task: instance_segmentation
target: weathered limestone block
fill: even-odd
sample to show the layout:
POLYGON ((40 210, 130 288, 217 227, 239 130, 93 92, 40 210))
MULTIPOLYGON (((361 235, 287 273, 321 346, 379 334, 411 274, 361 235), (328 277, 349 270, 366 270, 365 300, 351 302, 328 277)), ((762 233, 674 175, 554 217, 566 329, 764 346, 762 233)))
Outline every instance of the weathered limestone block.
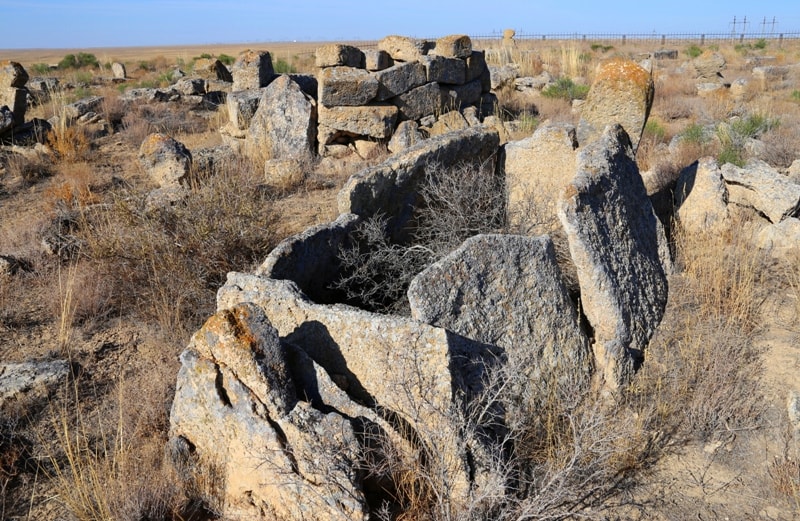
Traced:
POLYGON ((302 162, 296 159, 270 159, 265 162, 264 177, 267 186, 280 190, 288 190, 298 186, 305 180, 305 174, 302 162))
POLYGON ((389 35, 378 42, 378 49, 386 52, 393 60, 410 62, 420 60, 421 56, 426 55, 430 45, 428 42, 407 37, 394 35, 389 35))
POLYGON ((365 59, 365 64, 364 68, 369 71, 374 72, 388 68, 391 64, 391 59, 388 53, 382 50, 372 49, 363 51, 365 59))
POLYGON ((111 69, 114 79, 126 79, 127 75, 126 69, 124 64, 119 62, 113 62, 111 65, 111 69))
POLYGON ((424 137, 419 130, 419 126, 417 122, 413 121, 402 121, 395 130, 387 146, 388 150, 392 153, 397 153, 416 144, 424 139, 424 137))
POLYGON ((487 66, 485 56, 485 51, 472 51, 471 55, 465 60, 466 70, 465 82, 469 82, 482 77, 487 71, 487 66))
POLYGON ((29 75, 20 63, 12 61, 2 61, 0 64, 0 89, 7 88, 24 88, 29 79, 29 75))
POLYGON ((316 125, 317 109, 315 101, 304 93, 297 84, 286 75, 281 75, 262 91, 262 97, 247 132, 246 151, 251 156, 269 159, 303 159, 310 155, 314 148, 316 137, 316 125))
POLYGON ((354 470, 360 460, 361 447, 350 420, 336 412, 322 413, 306 402, 298 401, 294 379, 290 369, 290 355, 262 310, 253 304, 243 303, 218 312, 195 334, 183 354, 170 419, 169 454, 180 475, 187 479, 216 476, 223 488, 224 516, 229 519, 247 519, 264 516, 292 520, 330 518, 367 519, 367 509, 360 475, 354 470))
POLYGON ((464 116, 458 111, 454 110, 441 115, 432 126, 430 132, 429 131, 430 136, 435 136, 458 130, 462 130, 470 126, 464 116))
POLYGON ((652 55, 654 59, 659 60, 669 59, 673 59, 673 60, 678 58, 678 49, 660 49, 653 52, 652 55))
POLYGON ((800 186, 779 173, 765 162, 757 160, 752 160, 743 168, 727 163, 721 167, 721 174, 726 184, 729 195, 729 202, 752 208, 766 216, 773 223, 777 223, 788 217, 796 217, 800 212, 800 186))
POLYGON ((667 276, 671 269, 671 260, 663 229, 653 210, 634 159, 630 140, 621 125, 608 126, 601 138, 582 148, 578 155, 576 175, 563 191, 558 208, 558 215, 568 239, 571 257, 577 269, 582 306, 595 334, 594 352, 596 365, 603 373, 606 385, 612 389, 629 381, 643 357, 643 352, 663 316, 668 294, 667 276))
POLYGON ((634 152, 637 148, 653 102, 654 92, 654 82, 651 74, 633 61, 621 58, 613 58, 598 65, 596 76, 581 110, 581 119, 578 129, 578 140, 582 147, 600 136, 606 126, 615 123, 621 124, 630 137, 634 152))
POLYGON ((378 79, 379 87, 376 100, 381 101, 403 94, 426 83, 426 76, 425 67, 420 62, 407 62, 398 64, 373 74, 378 79))
POLYGON ((228 309, 244 302, 252 302, 262 309, 283 340, 298 347, 331 375, 333 380, 353 398, 398 418, 398 434, 409 439, 416 437, 436 453, 456 497, 465 497, 469 489, 470 473, 481 474, 485 469, 472 468, 462 453, 456 425, 446 419, 453 406, 452 396, 474 397, 480 390, 482 375, 497 354, 491 347, 461 337, 444 329, 434 327, 403 317, 379 315, 340 305, 318 305, 308 300, 291 281, 269 279, 252 275, 229 273, 227 283, 217 292, 218 309, 228 309))
POLYGON ((207 80, 200 78, 188 78, 177 81, 172 87, 184 96, 202 95, 207 92, 207 80))
POLYGON ((421 142, 390 157, 380 165, 366 169, 351 177, 338 195, 338 205, 340 213, 353 213, 366 218, 381 213, 390 220, 389 235, 397 241, 406 235, 418 201, 420 184, 425 180, 425 167, 434 161, 448 166, 464 162, 480 164, 490 159, 498 151, 499 137, 496 130, 483 127, 471 127, 466 129, 441 135, 421 142))
POLYGON ((24 124, 27 105, 27 91, 21 88, 5 87, 0 87, 0 106, 7 106, 13 114, 13 122, 14 126, 20 126, 24 124))
POLYGON ((789 73, 789 68, 785 66, 766 66, 762 67, 755 67, 752 71, 754 79, 762 90, 774 90, 782 87, 781 82, 786 79, 789 73))
POLYGON ((588 383, 592 368, 591 353, 588 340, 581 330, 577 313, 561 277, 553 244, 548 236, 530 237, 511 235, 480 235, 469 238, 457 249, 419 274, 411 283, 408 293, 413 318, 452 331, 468 338, 503 347, 511 367, 525 368, 525 378, 538 384, 559 383, 566 392, 572 385, 572 392, 588 383))
POLYGON ((233 76, 227 66, 217 59, 213 63, 213 71, 217 80, 228 83, 233 83, 233 76))
POLYGON ((339 255, 340 249, 351 246, 351 235, 361 220, 358 216, 351 214, 342 214, 335 221, 311 227, 300 234, 292 236, 284 240, 270 253, 255 273, 260 276, 294 281, 304 293, 318 303, 334 303, 338 294, 330 285, 340 276, 341 270, 339 255))
POLYGON ((0 407, 12 400, 20 400, 22 395, 36 396, 38 398, 46 398, 52 390, 65 381, 70 376, 70 363, 65 360, 52 360, 48 361, 15 363, 0 363, 0 407))
POLYGON ((474 80, 463 85, 442 85, 442 94, 444 107, 453 110, 458 110, 467 106, 475 104, 481 100, 482 90, 481 80, 474 80))
POLYGON ((299 85, 302 91, 311 97, 316 100, 318 96, 318 82, 316 76, 309 74, 293 74, 288 75, 293 81, 299 85))
POLYGON ((791 263, 796 261, 800 252, 800 218, 789 217, 778 223, 766 225, 760 232, 757 237, 757 243, 760 248, 767 251, 771 257, 791 263))
POLYGON ((340 106, 327 108, 323 105, 319 107, 319 123, 331 129, 349 132, 353 134, 383 139, 391 136, 398 114, 398 109, 394 105, 384 104, 373 104, 365 106, 351 107, 340 106))
POLYGON ((426 116, 436 114, 442 111, 444 101, 442 92, 438 84, 434 83, 428 83, 389 100, 393 104, 398 107, 400 120, 418 120, 426 116))
POLYGON ((491 89, 496 90, 501 89, 505 86, 514 84, 515 80, 519 77, 519 66, 514 64, 508 64, 510 65, 496 66, 487 66, 491 79, 491 89))
POLYGON ((675 189, 675 196, 676 216, 683 229, 690 232, 696 232, 719 233, 729 226, 728 191, 716 161, 712 158, 706 157, 684 169, 681 173, 675 189))
POLYGON ((364 70, 347 67, 330 67, 320 70, 318 75, 319 91, 319 102, 326 107, 341 106, 357 106, 364 105, 375 99, 379 88, 378 78, 364 70))
POLYGON ((192 157, 190 152, 183 144, 164 134, 155 133, 150 135, 143 141, 139 151, 139 161, 151 178, 161 188, 175 188, 186 182, 191 171, 192 157))
POLYGON ((721 71, 726 67, 726 60, 719 52, 713 52, 709 50, 692 60, 691 64, 695 70, 696 75, 696 79, 706 82, 720 82, 722 78, 721 71))
POLYGON ((434 47, 430 50, 430 54, 434 54, 445 57, 466 59, 472 55, 472 42, 468 35, 448 35, 436 40, 434 47))
POLYGON ((275 75, 270 54, 265 51, 247 51, 238 56, 231 69, 231 74, 233 81, 232 91, 236 91, 266 87, 273 79, 275 75))
POLYGON ((13 128, 14 124, 14 114, 5 104, 0 107, 0 135, 4 134, 13 128))
POLYGON ((251 90, 239 91, 229 93, 226 100, 226 105, 229 117, 229 122, 237 129, 244 130, 248 128, 251 122, 253 116, 257 111, 263 92, 260 88, 251 90))
POLYGON ((101 109, 104 101, 104 96, 93 96, 79 100, 64 107, 63 114, 68 120, 73 121, 78 119, 92 112, 96 113, 102 110, 101 109))
POLYGON ((432 82, 436 82, 445 84, 460 85, 464 84, 466 80, 466 72, 467 68, 465 60, 440 56, 429 55, 422 58, 421 62, 424 66, 426 73, 427 81, 432 82))
POLYGON ((315 65, 320 68, 338 66, 344 66, 358 68, 364 68, 364 55, 361 50, 356 47, 350 45, 336 44, 329 44, 317 48, 315 54, 315 65))
POLYGON ((575 175, 578 144, 574 127, 570 125, 551 125, 540 126, 531 137, 518 141, 513 141, 506 144, 504 169, 508 196, 507 211, 508 222, 516 229, 529 233, 548 233, 560 228, 556 212, 557 203, 560 195, 575 175))
POLYGON ((365 160, 378 158, 386 153, 386 146, 381 142, 369 139, 356 139, 352 143, 358 156, 365 160))

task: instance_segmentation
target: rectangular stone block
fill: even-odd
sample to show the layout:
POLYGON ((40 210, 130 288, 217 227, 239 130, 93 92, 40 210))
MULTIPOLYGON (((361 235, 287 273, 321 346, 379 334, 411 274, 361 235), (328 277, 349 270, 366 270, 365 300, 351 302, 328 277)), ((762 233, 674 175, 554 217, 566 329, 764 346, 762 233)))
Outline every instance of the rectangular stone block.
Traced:
POLYGON ((5 88, 0 88, 0 106, 6 105, 13 113, 13 122, 14 126, 19 126, 24 124, 27 105, 27 90, 18 88, 9 87, 5 88))
POLYGON ((450 86, 446 85, 442 86, 444 107, 451 110, 457 110, 466 106, 475 104, 480 101, 482 92, 481 84, 481 80, 474 80, 464 85, 450 86))
POLYGON ((391 58, 387 52, 380 50, 371 49, 363 51, 365 60, 365 69, 372 72, 383 70, 391 66, 392 62, 391 58))
POLYGON ((318 79, 318 93, 320 103, 326 107, 341 106, 358 106, 365 105, 375 99, 378 92, 379 84, 378 79, 373 75, 362 69, 347 67, 330 67, 319 70, 318 79))
POLYGON ((356 47, 350 45, 334 44, 329 44, 316 49, 315 56, 315 62, 316 66, 322 68, 336 66, 345 66, 359 68, 363 68, 364 64, 364 55, 361 50, 356 47))
POLYGON ((447 57, 462 58, 466 58, 470 56, 472 52, 472 42, 468 35, 449 35, 436 40, 434 48, 429 53, 447 57))
POLYGON ((228 94, 226 104, 230 123, 240 130, 244 130, 248 128, 252 118, 258 108, 262 93, 261 89, 248 90, 235 92, 228 94))
POLYGON ((398 107, 388 104, 377 104, 375 105, 344 107, 345 106, 331 107, 319 106, 318 111, 318 121, 320 125, 336 130, 349 132, 353 134, 381 139, 387 138, 391 136, 398 113, 398 107))
POLYGON ((424 65, 419 62, 407 62, 398 64, 381 71, 374 73, 379 83, 378 93, 376 97, 376 101, 382 101, 405 93, 413 89, 426 83, 426 73, 424 65))
POLYGON ((466 69, 466 75, 465 82, 469 82, 479 78, 487 71, 487 68, 484 51, 473 51, 469 57, 465 59, 466 69))
POLYGON ((388 100, 399 109, 399 115, 401 120, 418 120, 426 116, 436 114, 441 112, 443 105, 443 94, 440 86, 436 83, 428 83, 392 99, 388 100))
POLYGON ((421 58, 421 62, 425 67, 428 81, 449 84, 460 85, 465 83, 466 79, 466 64, 464 60, 456 58, 450 58, 439 56, 425 56, 421 58))

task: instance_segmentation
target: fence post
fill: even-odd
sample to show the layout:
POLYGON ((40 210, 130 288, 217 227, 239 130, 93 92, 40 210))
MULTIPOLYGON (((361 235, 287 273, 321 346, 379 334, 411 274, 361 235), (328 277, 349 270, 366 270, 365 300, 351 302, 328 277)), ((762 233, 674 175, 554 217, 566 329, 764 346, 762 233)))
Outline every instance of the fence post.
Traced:
POLYGON ((700 41, 700 45, 703 46, 705 42, 705 34, 702 34, 701 37, 700 41))
POLYGON ((745 34, 743 32, 740 36, 739 40, 740 44, 743 42, 745 34))
POLYGON ((782 32, 779 36, 779 48, 782 48, 783 41, 784 37, 784 35, 782 32))
POLYGON ((662 47, 665 46, 666 38, 665 34, 664 36, 663 34, 661 37, 661 45, 662 47))
POLYGON ((582 37, 582 41, 585 42, 587 40, 587 36, 584 34, 582 37))
POLYGON ((626 43, 626 35, 622 35, 622 45, 625 45, 626 43))

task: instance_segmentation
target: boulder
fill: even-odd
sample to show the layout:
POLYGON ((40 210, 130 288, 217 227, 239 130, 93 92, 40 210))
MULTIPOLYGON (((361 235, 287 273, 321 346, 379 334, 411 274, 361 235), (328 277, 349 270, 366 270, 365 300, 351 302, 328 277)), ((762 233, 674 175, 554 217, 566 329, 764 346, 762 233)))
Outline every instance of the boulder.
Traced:
POLYGON ((472 43, 470 37, 466 35, 448 35, 436 40, 434 47, 429 52, 429 54, 435 54, 441 56, 452 58, 458 58, 465 59, 471 56, 472 52, 472 43))
POLYGON ((316 76, 309 74, 289 74, 289 77, 300 86, 301 90, 315 100, 318 98, 318 82, 316 76))
POLYGON ((375 159, 385 154, 386 150, 386 146, 382 142, 369 139, 357 139, 353 141, 353 143, 356 153, 361 159, 368 160, 375 159))
POLYGON ((598 65, 594 81, 581 110, 581 120, 578 127, 578 140, 582 147, 600 136, 607 125, 618 123, 625 129, 629 136, 635 153, 652 106, 654 94, 654 82, 651 74, 633 61, 622 58, 613 58, 602 62, 598 65))
POLYGON ((12 129, 14 125, 14 116, 12 111, 7 106, 3 105, 4 106, 0 106, 0 136, 1 136, 12 129))
POLYGON ((249 126, 253 116, 257 111, 263 92, 261 89, 248 90, 232 92, 227 96, 226 103, 230 123, 236 128, 242 130, 246 130, 249 126))
POLYGON ((119 62, 113 62, 111 65, 111 70, 114 78, 123 80, 127 78, 126 68, 124 64, 119 62))
POLYGON ((70 363, 65 360, 52 360, 48 361, 15 363, 0 363, 0 408, 13 401, 23 400, 23 396, 39 399, 44 399, 58 386, 67 380, 70 374, 70 363))
POLYGON ((319 123, 330 129, 348 132, 357 135, 383 139, 391 136, 398 113, 397 106, 386 104, 373 104, 359 107, 341 106, 327 108, 323 105, 319 107, 319 123))
POLYGON ((787 174, 788 179, 796 184, 800 184, 800 159, 795 159, 792 163, 788 169, 787 174))
POLYGON ((541 91, 547 86, 553 83, 554 79, 547 71, 544 71, 536 77, 518 77, 513 82, 515 90, 520 92, 541 91))
POLYGON ((388 53, 384 51, 375 49, 363 50, 365 61, 364 68, 369 71, 374 72, 383 70, 391 66, 391 59, 388 53))
POLYGON ((288 190, 298 186, 305 180, 305 174, 302 162, 295 159, 270 159, 265 162, 265 181, 268 186, 280 190, 288 190))
POLYGON ((706 82, 712 82, 719 83, 722 78, 721 71, 726 67, 726 60, 719 52, 706 51, 692 60, 691 64, 695 71, 696 79, 706 82))
POLYGON ((728 206, 728 191, 716 161, 712 158, 706 157, 684 169, 681 173, 675 189, 675 214, 683 229, 688 232, 718 233, 724 230, 730 225, 728 206))
POLYGON ((190 78, 177 81, 172 87, 174 89, 185 96, 201 95, 207 93, 207 80, 200 78, 190 78))
POLYGON ((607 128, 601 138, 581 148, 577 160, 577 174, 563 191, 556 210, 567 237, 571 258, 576 267, 583 309, 595 335, 594 352, 596 365, 602 372, 606 387, 613 389, 628 382, 643 359, 643 352, 663 316, 668 294, 667 276, 671 271, 671 262, 663 227, 654 212, 634 159, 632 145, 622 126, 617 124, 607 128))
POLYGON ((678 50, 674 49, 661 49, 653 52, 652 57, 657 60, 673 59, 671 60, 678 59, 678 50))
POLYGON ((8 87, 0 87, 0 106, 7 106, 13 114, 13 126, 20 126, 24 124, 25 120, 25 115, 27 107, 27 90, 22 88, 8 87))
POLYGON ((421 62, 424 66, 426 77, 428 82, 435 82, 447 84, 460 85, 465 84, 467 67, 465 60, 440 56, 429 55, 422 58, 421 62))
POLYGON ((789 67, 783 66, 764 66, 762 67, 755 67, 752 71, 753 77, 760 89, 765 91, 778 89, 782 87, 782 82, 786 79, 789 74, 789 67))
POLYGON ((409 62, 405 63, 399 63, 393 66, 374 73, 374 77, 378 79, 379 85, 376 100, 381 101, 403 94, 426 83, 426 76, 425 67, 420 62, 409 62))
POLYGON ((299 400, 290 366, 290 355, 262 310, 253 304, 243 303, 219 311, 196 333, 183 353, 171 412, 168 452, 179 475, 191 483, 214 475, 223 489, 223 516, 228 519, 271 518, 291 520, 314 518, 367 519, 367 505, 362 489, 362 476, 355 470, 364 454, 352 421, 336 411, 324 413, 299 400))
POLYGON ((519 66, 514 64, 508 64, 510 65, 497 66, 489 65, 488 68, 491 79, 491 90, 498 90, 508 85, 513 85, 515 80, 519 74, 519 66))
POLYGON ((263 51, 246 51, 238 56, 231 69, 231 74, 233 81, 232 91, 252 89, 258 89, 267 86, 273 79, 275 75, 273 67, 270 53, 263 51))
POLYGON ((451 132, 468 128, 470 125, 462 114, 458 110, 454 110, 441 115, 432 126, 430 132, 430 136, 435 136, 451 132))
POLYGON ((575 174, 578 142, 577 144, 575 128, 566 124, 548 124, 538 127, 533 135, 523 140, 508 142, 505 147, 504 164, 506 191, 508 195, 507 210, 508 222, 512 227, 525 233, 548 233, 560 228, 556 212, 556 208, 559 196, 575 174))
POLYGON ((258 108, 252 118, 247 134, 245 146, 247 155, 269 159, 303 159, 309 156, 315 148, 316 134, 316 102, 304 93, 297 84, 286 75, 281 75, 263 90, 258 108))
POLYGON ((183 144, 164 134, 156 133, 149 135, 140 146, 139 155, 139 162, 154 182, 158 184, 160 188, 175 188, 187 182, 191 171, 192 159, 191 153, 183 144))
POLYGON ((233 76, 227 66, 217 59, 213 63, 212 67, 215 74, 216 79, 223 82, 228 83, 233 83, 233 76))
POLYGON ((558 382, 564 392, 574 392, 587 384, 592 370, 591 354, 588 340, 581 330, 575 305, 569 297, 558 266, 552 241, 547 236, 529 237, 510 235, 478 235, 468 239, 457 249, 419 274, 410 284, 408 294, 412 317, 425 323, 445 328, 466 337, 503 348, 510 366, 525 371, 524 379, 545 388, 558 382))
POLYGON ((24 88, 29 79, 29 75, 20 63, 12 61, 2 61, 0 64, 0 89, 13 88, 24 88))
POLYGON ((727 186, 730 202, 742 206, 749 207, 764 215, 771 223, 777 223, 788 217, 796 217, 800 211, 800 186, 778 172, 765 162, 757 160, 751 160, 743 169, 727 162, 721 169, 721 174, 727 186))
POLYGON ((419 126, 417 122, 413 121, 403 121, 398 126, 392 135, 387 147, 390 152, 395 154, 416 144, 424 139, 424 137, 419 130, 419 126))
MULTIPOLYGON (((454 498, 465 499, 469 493, 472 475, 477 482, 488 471, 463 454, 457 424, 452 422, 453 398, 457 396, 467 400, 481 392, 486 370, 491 367, 498 354, 491 346, 468 340, 444 329, 423 324, 409 318, 379 315, 340 305, 321 305, 311 302, 291 281, 269 279, 252 275, 229 273, 227 282, 219 291, 217 297, 218 309, 233 309, 241 303, 253 303, 262 309, 284 342, 298 347, 326 371, 352 399, 377 410, 385 418, 392 418, 398 435, 411 442, 418 442, 436 455, 438 467, 454 498)), ((482 443, 489 442, 488 430, 486 439, 471 440, 477 453, 482 443)))
POLYGON ((393 60, 409 62, 414 61, 419 61, 422 55, 426 55, 430 46, 428 42, 408 37, 393 35, 389 35, 378 42, 378 49, 386 52, 393 60))
POLYGON ((361 50, 354 46, 341 44, 329 44, 317 48, 315 54, 315 63, 316 67, 322 68, 326 67, 343 66, 358 68, 364 68, 364 55, 361 50))
POLYGON ((473 50, 470 56, 466 58, 465 64, 466 66, 466 73, 464 82, 469 82, 475 79, 481 78, 487 71, 487 66, 485 56, 485 51, 475 51, 473 50))
POLYGON ((398 243, 407 236, 419 196, 419 188, 425 179, 426 166, 433 163, 453 165, 463 162, 483 164, 496 154, 499 144, 499 137, 496 130, 483 127, 472 127, 459 131, 453 132, 425 140, 390 157, 379 165, 368 168, 351 177, 338 195, 339 213, 352 213, 364 217, 382 214, 389 219, 389 236, 398 243))
POLYGON ((379 83, 376 77, 365 70, 348 67, 329 67, 321 70, 318 75, 319 91, 319 102, 326 107, 341 106, 359 106, 364 105, 375 99, 379 88, 379 83))
POLYGON ((440 113, 444 105, 444 99, 443 94, 438 84, 434 83, 427 83, 388 101, 398 107, 400 120, 418 120, 426 116, 440 113))
POLYGON ((74 121, 90 113, 97 113, 101 111, 105 98, 102 96, 90 96, 92 97, 85 98, 65 106, 63 110, 64 116, 70 121, 74 121))
POLYGON ((760 248, 768 252, 771 257, 790 263, 795 262, 800 254, 800 219, 791 217, 774 224, 770 224, 764 227, 757 235, 757 243, 760 248))

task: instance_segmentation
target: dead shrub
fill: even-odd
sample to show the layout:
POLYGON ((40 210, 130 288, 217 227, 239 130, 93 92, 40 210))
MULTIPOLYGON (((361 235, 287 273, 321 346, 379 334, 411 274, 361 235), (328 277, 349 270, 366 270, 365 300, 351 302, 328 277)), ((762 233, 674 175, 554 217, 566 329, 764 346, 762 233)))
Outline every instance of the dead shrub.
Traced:
POLYGON ((13 182, 17 182, 24 186, 28 186, 53 175, 54 171, 54 166, 51 157, 46 154, 39 153, 22 155, 24 154, 11 153, 8 158, 6 170, 8 178, 13 182))
POLYGON ((762 159, 771 165, 777 168, 788 168, 794 161, 800 157, 800 139, 798 136, 800 132, 800 125, 782 125, 777 128, 769 131, 764 134, 761 139, 765 146, 762 159))
POLYGON ((57 168, 57 175, 52 185, 45 190, 46 207, 53 212, 57 206, 63 205, 72 209, 82 207, 99 202, 99 198, 93 191, 94 178, 92 166, 85 162, 60 164, 57 168))
POLYGON ((63 116, 58 123, 54 125, 47 138, 47 143, 60 160, 64 162, 75 162, 84 161, 88 159, 91 148, 91 143, 82 125, 69 125, 63 116))

